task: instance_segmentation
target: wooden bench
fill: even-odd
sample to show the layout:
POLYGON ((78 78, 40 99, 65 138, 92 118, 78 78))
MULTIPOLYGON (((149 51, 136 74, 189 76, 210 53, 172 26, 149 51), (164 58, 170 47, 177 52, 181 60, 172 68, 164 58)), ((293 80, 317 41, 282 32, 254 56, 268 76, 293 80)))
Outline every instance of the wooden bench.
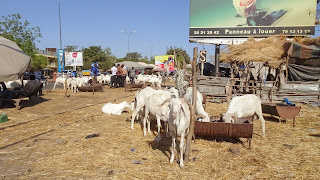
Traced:
POLYGON ((4 106, 3 105, 3 102, 12 102, 13 101, 15 106, 17 110, 20 110, 21 108, 21 103, 19 103, 23 100, 29 100, 29 98, 27 97, 23 97, 25 98, 13 99, 0 99, 0 107, 4 106))

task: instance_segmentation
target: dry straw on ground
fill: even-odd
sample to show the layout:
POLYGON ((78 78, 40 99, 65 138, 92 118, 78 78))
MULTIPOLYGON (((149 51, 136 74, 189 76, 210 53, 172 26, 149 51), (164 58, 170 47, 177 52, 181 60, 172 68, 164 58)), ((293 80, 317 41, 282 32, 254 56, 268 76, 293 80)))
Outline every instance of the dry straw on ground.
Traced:
MULTIPOLYGON (((6 129, 0 130, 0 147, 4 146, 52 129, 55 131, 23 141, 4 149, 0 149, 0 179, 8 178, 15 179, 147 179, 281 179, 318 179, 320 174, 320 114, 319 107, 302 105, 302 109, 296 120, 296 127, 292 127, 292 120, 279 124, 276 118, 266 115, 266 138, 261 137, 261 124, 258 120, 254 120, 254 132, 251 151, 247 149, 246 139, 235 140, 231 139, 197 138, 197 143, 191 145, 191 161, 187 163, 184 169, 180 168, 178 163, 169 164, 171 140, 162 133, 163 140, 159 142, 154 141, 156 134, 155 122, 151 124, 153 134, 144 137, 139 123, 135 123, 134 130, 130 130, 130 122, 126 120, 131 118, 131 110, 119 116, 102 114, 101 108, 106 102, 117 103, 134 100, 134 92, 126 92, 122 89, 107 89, 103 93, 81 93, 73 94, 68 98, 64 97, 64 92, 59 90, 47 93, 43 97, 46 101, 30 107, 26 107, 19 111, 11 108, 5 109, 11 121, 0 124, 0 128, 10 125, 35 119, 39 120, 6 129), (91 134, 99 134, 99 137, 88 139, 84 138, 91 134)), ((228 104, 207 103, 207 111, 211 116, 220 114, 227 110, 228 104)))

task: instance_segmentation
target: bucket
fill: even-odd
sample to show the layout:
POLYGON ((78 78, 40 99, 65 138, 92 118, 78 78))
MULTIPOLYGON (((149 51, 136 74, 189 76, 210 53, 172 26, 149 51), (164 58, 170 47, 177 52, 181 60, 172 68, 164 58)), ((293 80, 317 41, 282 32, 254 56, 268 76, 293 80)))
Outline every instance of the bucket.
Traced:
POLYGON ((7 114, 5 112, 1 112, 3 113, 0 113, 0 123, 7 122, 8 120, 7 114))

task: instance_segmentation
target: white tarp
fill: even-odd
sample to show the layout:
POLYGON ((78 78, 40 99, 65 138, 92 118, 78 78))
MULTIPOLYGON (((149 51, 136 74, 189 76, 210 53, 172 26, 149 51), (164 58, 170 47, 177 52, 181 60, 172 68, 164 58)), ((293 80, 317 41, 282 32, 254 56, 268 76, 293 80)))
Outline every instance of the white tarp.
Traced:
POLYGON ((0 38, 0 82, 15 80, 19 79, 19 75, 22 75, 26 70, 30 64, 31 60, 30 57, 21 50, 16 43, 5 38, 1 37, 0 38))

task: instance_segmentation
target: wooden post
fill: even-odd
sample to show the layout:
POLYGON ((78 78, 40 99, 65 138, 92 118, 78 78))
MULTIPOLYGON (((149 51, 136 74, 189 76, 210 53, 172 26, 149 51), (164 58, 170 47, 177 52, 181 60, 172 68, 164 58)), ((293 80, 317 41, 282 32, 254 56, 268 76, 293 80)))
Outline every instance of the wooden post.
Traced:
POLYGON ((186 63, 184 59, 183 62, 183 69, 186 73, 186 63))
POLYGON ((67 76, 65 79, 65 88, 64 86, 65 90, 65 97, 67 97, 67 76))
POLYGON ((92 84, 92 90, 94 96, 94 89, 95 79, 93 75, 92 84))
POLYGON ((177 70, 180 70, 180 61, 177 61, 177 70))
POLYGON ((190 148, 192 139, 193 134, 194 135, 195 117, 195 113, 197 88, 197 73, 196 75, 197 70, 196 66, 198 57, 198 48, 196 47, 194 47, 193 55, 192 68, 192 82, 193 80, 192 92, 193 96, 191 97, 193 98, 192 101, 193 102, 190 110, 190 125, 189 132, 187 136, 186 143, 186 148, 185 152, 184 161, 187 162, 189 161, 190 152, 190 148))

